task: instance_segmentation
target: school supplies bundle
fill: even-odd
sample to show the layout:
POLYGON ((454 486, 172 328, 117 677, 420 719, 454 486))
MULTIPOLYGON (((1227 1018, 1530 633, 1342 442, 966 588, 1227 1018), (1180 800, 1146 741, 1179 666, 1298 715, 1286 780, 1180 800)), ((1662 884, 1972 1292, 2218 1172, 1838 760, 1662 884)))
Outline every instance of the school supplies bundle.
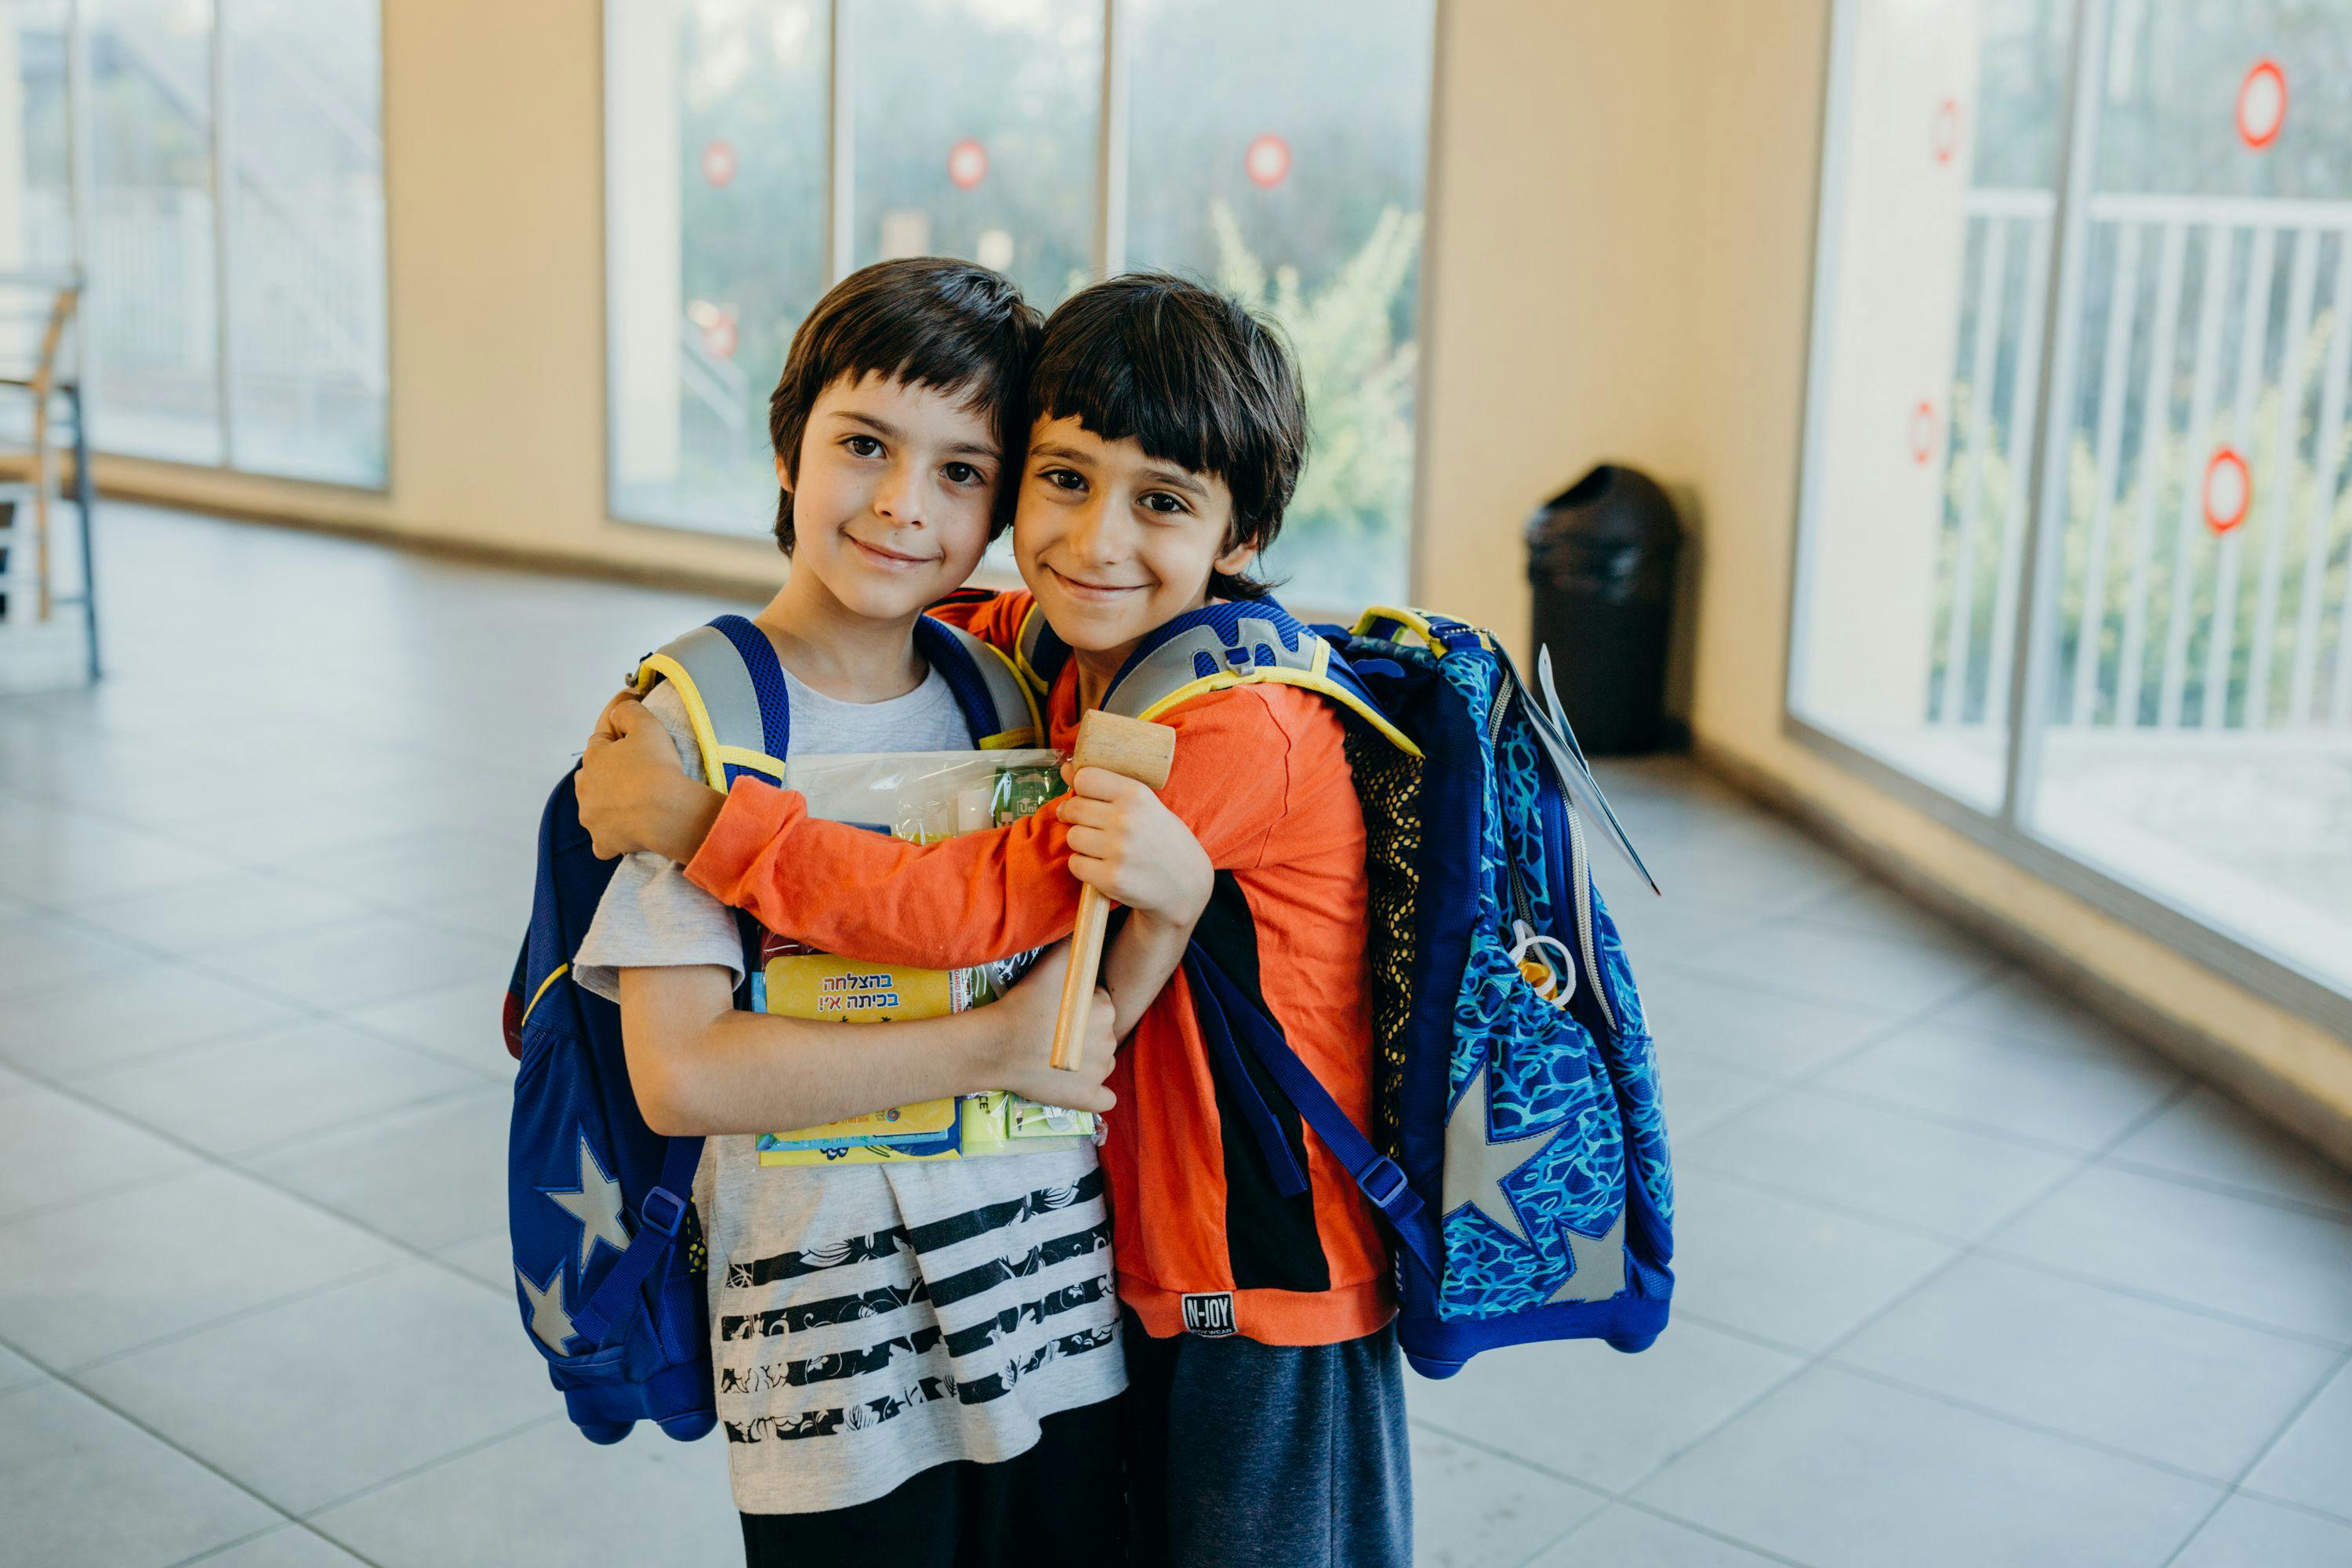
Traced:
MULTIPOLYGON (((1063 790, 1057 753, 1046 749, 982 752, 821 756, 788 764, 783 783, 807 798, 811 816, 856 824, 920 844, 1010 823, 1034 811, 1063 790)), ((931 1100, 758 1139, 761 1165, 784 1167, 1000 1155, 1071 1149, 1097 1135, 1093 1114, 1045 1106, 1004 1091, 931 1100)), ((1030 952, 974 968, 937 971, 858 961, 816 952, 786 937, 763 932, 760 963, 751 981, 753 1008, 788 1016, 861 1025, 933 1017, 986 1005, 1002 995, 1034 959, 1030 952)))
MULTIPOLYGON (((541 822, 532 912, 503 1005, 507 1046, 518 1060, 509 1150, 509 1205, 518 1314, 573 1421, 592 1441, 615 1443, 644 1419, 681 1441, 701 1436, 715 1425, 705 1300, 707 1261, 690 1194, 703 1140, 663 1137, 646 1127, 629 1084, 618 1006, 575 983, 570 970, 616 864, 597 858, 579 818, 572 773, 553 789, 541 822)), ((667 679, 685 701, 709 784, 724 789, 740 773, 781 781, 791 732, 787 689, 772 644, 748 619, 729 615, 688 634, 642 660, 635 679, 641 689, 667 679)), ((1004 657, 968 635, 925 616, 916 626, 917 650, 946 679, 979 748, 1000 750, 1034 746, 1044 731, 1029 691, 1004 657)), ((745 920, 746 971, 760 972, 762 932, 745 920)), ((735 996, 739 1008, 752 1005, 749 981, 735 996)))
MULTIPOLYGON (((1402 1349, 1423 1374, 1447 1377, 1479 1351, 1549 1339, 1597 1338, 1623 1352, 1645 1349, 1665 1324, 1672 1289, 1672 1177, 1652 1045, 1622 942, 1591 879, 1584 813, 1603 823, 1639 874, 1649 879, 1602 797, 1539 664, 1539 699, 1489 633, 1422 611, 1373 608, 1351 627, 1303 626, 1271 599, 1216 604, 1176 618, 1142 640, 1102 701, 1109 712, 1149 721, 1203 693, 1262 682, 1295 685, 1329 699, 1348 723, 1348 754, 1368 828, 1376 1127, 1359 1129, 1297 1056, 1251 988, 1196 940, 1184 964, 1212 1066, 1290 1197, 1308 1190, 1270 1100, 1286 1100, 1349 1171, 1395 1237, 1402 1349)), ((1068 653, 1034 613, 1019 635, 1023 661, 1049 683, 1068 653)))

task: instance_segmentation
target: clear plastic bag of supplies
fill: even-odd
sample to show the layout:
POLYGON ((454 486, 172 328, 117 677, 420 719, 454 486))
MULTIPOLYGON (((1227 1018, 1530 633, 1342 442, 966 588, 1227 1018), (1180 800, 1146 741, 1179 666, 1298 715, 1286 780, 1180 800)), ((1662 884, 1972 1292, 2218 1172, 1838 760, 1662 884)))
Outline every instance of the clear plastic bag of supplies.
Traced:
MULTIPOLYGON (((1063 792, 1059 752, 1041 749, 819 756, 790 763, 783 784, 805 796, 810 814, 922 844, 1016 822, 1063 792)), ((1098 1135, 1094 1114, 1038 1104, 1006 1091, 992 1091, 904 1106, 759 1139, 761 1164, 786 1167, 1022 1153, 1077 1147, 1098 1135)), ((760 971, 752 979, 755 1008, 782 1016, 856 1024, 933 1017, 985 1005, 1002 995, 1035 960, 1032 952, 971 968, 935 971, 843 958, 772 933, 764 939, 760 971)))

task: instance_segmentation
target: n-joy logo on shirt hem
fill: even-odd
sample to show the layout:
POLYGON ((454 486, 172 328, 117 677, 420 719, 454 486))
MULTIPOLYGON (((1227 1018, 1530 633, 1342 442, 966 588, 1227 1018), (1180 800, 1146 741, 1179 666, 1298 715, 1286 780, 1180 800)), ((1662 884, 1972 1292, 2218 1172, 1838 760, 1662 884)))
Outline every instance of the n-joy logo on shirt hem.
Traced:
POLYGON ((1233 1296, 1230 1292, 1186 1294, 1181 1297, 1182 1318, 1186 1331, 1201 1337, 1229 1337, 1236 1332, 1233 1296))

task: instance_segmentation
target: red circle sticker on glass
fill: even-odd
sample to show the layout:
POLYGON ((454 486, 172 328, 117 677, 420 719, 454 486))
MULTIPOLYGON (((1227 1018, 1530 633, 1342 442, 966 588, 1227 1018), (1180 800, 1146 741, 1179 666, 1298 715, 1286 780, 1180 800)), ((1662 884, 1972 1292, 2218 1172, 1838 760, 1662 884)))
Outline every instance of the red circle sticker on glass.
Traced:
POLYGON ((1244 161, 1245 172, 1250 179, 1261 187, 1269 188, 1278 184, 1287 176, 1292 165, 1292 152, 1286 141, 1277 134, 1265 133, 1254 138, 1245 150, 1244 161))
POLYGON ((1927 464, 1934 452, 1937 434, 1937 416, 1932 402, 1922 400, 1913 411, 1908 424, 1907 439, 1909 451, 1914 462, 1922 465, 1927 464))
POLYGON ((960 189, 969 191, 980 185, 985 178, 989 164, 988 155, 982 144, 976 139, 965 138, 956 142, 950 151, 948 157, 948 174, 951 183, 960 189))
POLYGON ((2250 150, 2260 151, 2267 148, 2276 140, 2283 127, 2288 102, 2287 87, 2282 68, 2274 60, 2264 58, 2251 68, 2242 83, 2236 104, 2236 127, 2242 141, 2250 150))
POLYGON ((1938 105, 1931 126, 1931 149, 1934 160, 1938 166, 1948 166, 1953 161, 1959 146, 1959 109, 1956 99, 1948 97, 1938 105))
POLYGON ((732 182, 738 172, 738 157, 732 143, 723 138, 713 140, 707 144, 700 156, 700 171, 703 178, 713 187, 723 188, 732 182))
POLYGON ((738 346, 738 330, 734 317, 725 310, 712 310, 701 326, 701 340, 707 352, 717 359, 732 359, 738 346))
POLYGON ((2241 524, 2248 514, 2252 497, 2251 475, 2245 461, 2234 448, 2223 446, 2209 461, 2202 485, 2203 516, 2210 529, 2217 534, 2225 534, 2241 524))

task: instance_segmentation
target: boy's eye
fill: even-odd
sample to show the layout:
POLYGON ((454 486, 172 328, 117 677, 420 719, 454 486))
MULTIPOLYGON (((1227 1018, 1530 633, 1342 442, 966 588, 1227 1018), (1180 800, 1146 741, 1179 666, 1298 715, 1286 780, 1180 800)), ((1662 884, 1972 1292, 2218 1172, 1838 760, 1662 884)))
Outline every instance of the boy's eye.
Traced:
POLYGON ((869 458, 880 455, 882 447, 878 439, 869 435, 855 434, 845 438, 841 444, 856 457, 869 458))
POLYGON ((962 485, 980 482, 983 477, 975 467, 968 463, 959 461, 947 464, 941 471, 950 483, 962 485))
POLYGON ((1085 489, 1087 484, 1082 475, 1066 468, 1050 468, 1040 471, 1038 477, 1053 487, 1073 492, 1085 489))
POLYGON ((1179 515, 1189 510, 1181 498, 1166 491, 1150 491, 1139 497, 1139 503, 1148 510, 1164 515, 1179 515))

